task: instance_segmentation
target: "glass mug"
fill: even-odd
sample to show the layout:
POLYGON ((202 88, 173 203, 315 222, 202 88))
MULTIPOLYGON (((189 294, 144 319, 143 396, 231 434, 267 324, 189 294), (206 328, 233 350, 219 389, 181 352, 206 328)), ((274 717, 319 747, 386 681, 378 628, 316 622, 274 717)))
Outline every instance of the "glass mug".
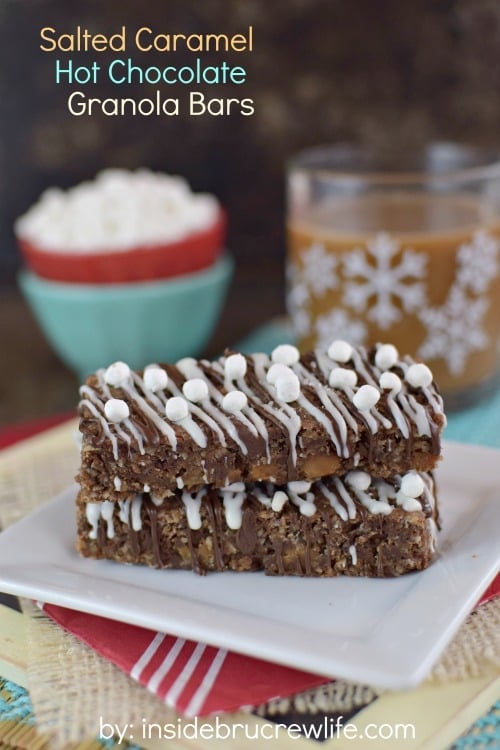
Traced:
POLYGON ((299 348, 303 350, 325 345, 338 336, 356 343, 392 342, 400 351, 427 362, 441 388, 448 408, 459 408, 480 398, 498 383, 500 340, 500 287, 499 264, 500 218, 500 163, 488 152, 472 146, 438 142, 409 157, 392 154, 374 154, 360 147, 346 144, 313 148, 298 154, 288 167, 287 261, 287 306, 299 348))

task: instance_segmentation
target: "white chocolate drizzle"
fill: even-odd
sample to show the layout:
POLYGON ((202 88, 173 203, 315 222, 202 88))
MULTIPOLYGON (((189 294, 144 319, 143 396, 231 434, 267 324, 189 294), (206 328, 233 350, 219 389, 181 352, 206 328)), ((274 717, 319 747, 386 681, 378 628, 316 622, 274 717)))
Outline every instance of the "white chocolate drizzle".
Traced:
POLYGON ((115 536, 113 519, 114 509, 115 506, 113 502, 109 501, 102 502, 101 514, 101 518, 106 522, 107 530, 107 538, 111 540, 115 536))
POLYGON ((165 409, 165 400, 162 400, 163 391, 153 391, 147 388, 145 381, 136 373, 132 371, 131 397, 134 392, 138 397, 136 401, 137 406, 142 410, 144 414, 150 418, 153 424, 161 434, 165 435, 174 451, 177 446, 177 439, 175 431, 164 419, 165 409), (138 386, 144 395, 141 397, 137 390, 138 386))
POLYGON ((135 425, 131 419, 127 418, 123 423, 126 428, 128 429, 132 436, 136 441, 141 455, 145 455, 144 441, 144 437, 141 431, 137 429, 135 425))
MULTIPOLYGON (((210 397, 200 402, 205 410, 226 432, 233 441, 237 444, 244 455, 248 455, 248 448, 245 442, 241 439, 237 430, 233 422, 226 413, 222 410, 222 403, 224 396, 206 377, 201 367, 199 367, 195 360, 188 359, 179 361, 176 366, 186 378, 197 378, 204 379, 207 384, 210 397), (209 399, 213 399, 214 403, 209 399)), ((251 427, 253 432, 256 429, 240 411, 237 415, 233 415, 235 419, 240 421, 251 427)))
MULTIPOLYGON (((262 506, 266 508, 272 508, 272 499, 269 485, 267 483, 263 485, 257 484, 251 489, 252 493, 262 506)), ((286 495, 286 501, 288 498, 286 495)))
MULTIPOLYGON (((365 411, 361 412, 357 410, 361 418, 366 424, 371 433, 375 435, 378 430, 378 424, 377 419, 383 421, 385 427, 389 428, 391 425, 378 411, 374 406, 370 411, 365 411)), ((318 364, 327 382, 329 382, 331 373, 333 369, 337 369, 337 363, 332 361, 320 350, 314 352, 318 364)), ((363 362, 359 356, 355 360, 354 351, 353 349, 351 359, 360 366, 358 370, 370 385, 376 385, 376 383, 363 365, 363 362)), ((357 391, 345 384, 343 390, 350 402, 353 402, 354 395, 357 391)), ((355 435, 358 436, 358 427, 353 417, 349 413, 349 423, 354 422, 355 428, 355 435)), ((330 388, 329 395, 336 394, 336 388, 330 388)), ((338 394, 336 407, 339 408, 338 401, 340 401, 338 394)), ((348 410, 343 404, 344 412, 348 410)), ((324 388, 320 382, 320 387, 324 388)))
POLYGON ((431 551, 434 552, 436 548, 437 542, 437 535, 438 531, 436 523, 433 517, 429 517, 427 520, 427 525, 430 533, 431 541, 431 551))
POLYGON ((337 491, 341 498, 344 502, 346 506, 349 519, 353 520, 356 516, 356 509, 355 504, 348 492, 343 481, 340 478, 336 477, 334 479, 334 484, 337 491))
POLYGON ((226 523, 230 529, 235 530, 241 528, 242 518, 242 506, 246 496, 246 489, 244 483, 235 483, 220 490, 222 496, 225 513, 226 523))
POLYGON ((193 530, 201 529, 202 523, 200 511, 202 499, 207 491, 203 488, 197 492, 191 493, 183 490, 182 497, 182 501, 185 507, 187 520, 189 528, 193 530))
POLYGON ((97 539, 98 527, 99 522, 101 515, 101 503, 96 503, 88 502, 85 509, 86 513, 86 517, 88 522, 91 527, 89 534, 89 539, 97 539))
MULTIPOLYGON (((130 434, 136 440, 140 454, 144 455, 145 451, 144 446, 144 435, 136 426, 129 416, 122 423, 124 427, 128 429, 130 435, 127 436, 127 442, 129 446, 131 443, 131 439, 130 434)), ((96 372, 100 388, 108 399, 112 399, 112 394, 105 380, 105 369, 101 369, 96 372)), ((121 389, 123 390, 135 400, 136 400, 134 396, 132 396, 127 383, 121 384, 121 389)), ((118 435, 120 436, 120 432, 125 432, 115 424, 118 435)), ((137 394, 137 400, 140 401, 145 400, 137 394)))
POLYGON ((287 483, 287 492, 291 501, 298 507, 301 514, 310 517, 315 514, 317 509, 314 501, 315 497, 313 492, 310 492, 311 482, 296 481, 287 483))
MULTIPOLYGON (((342 520, 346 521, 348 517, 348 513, 345 507, 340 503, 338 498, 336 494, 329 489, 322 481, 319 486, 322 494, 328 499, 331 506, 336 512, 342 520)), ((350 497, 346 491, 346 494, 349 499, 350 504, 354 505, 350 497)), ((355 508, 354 513, 353 519, 355 516, 355 508)), ((345 496, 341 498, 345 500, 345 496)))
POLYGON ((140 531, 142 528, 142 521, 141 516, 142 506, 142 502, 143 498, 140 494, 132 499, 130 506, 130 510, 131 526, 134 531, 140 531))
POLYGON ((357 551, 355 545, 350 545, 348 550, 351 558, 352 565, 355 566, 357 565, 357 551))
MULTIPOLYGON (((210 495, 221 499, 228 529, 239 530, 242 524, 244 504, 248 494, 264 507, 280 514, 288 501, 293 502, 302 516, 311 517, 317 513, 316 500, 324 498, 342 521, 355 520, 358 514, 355 499, 370 513, 388 515, 398 506, 406 512, 424 512, 435 544, 436 532, 433 481, 430 475, 410 472, 406 477, 420 477, 424 488, 418 499, 402 494, 401 483, 405 478, 398 475, 392 484, 359 471, 347 476, 345 480, 335 477, 312 484, 307 481, 300 480, 288 483, 284 489, 277 489, 271 482, 246 485, 240 482, 231 484, 219 490, 211 490, 204 488, 194 492, 180 491, 180 498, 185 510, 187 524, 192 531, 202 528, 201 510, 204 498, 210 495)), ((86 517, 90 527, 89 539, 98 539, 99 523, 101 519, 106 523, 106 535, 110 540, 115 536, 114 517, 115 510, 120 522, 128 526, 136 532, 142 530, 143 495, 139 494, 131 499, 86 504, 86 517)), ((149 500, 157 507, 163 504, 161 499, 150 493, 149 500)))
MULTIPOLYGON (((257 411, 252 406, 250 400, 260 403, 255 394, 245 381, 244 376, 235 377, 236 384, 239 390, 245 394, 249 400, 247 408, 247 413, 248 417, 252 422, 257 432, 263 440, 265 444, 266 456, 268 464, 271 460, 268 431, 264 421, 257 411)), ((213 363, 213 367, 216 373, 221 374, 226 372, 226 364, 227 360, 222 359, 220 363, 213 363)), ((241 373, 242 368, 239 369, 241 373)), ((247 370, 245 369, 245 375, 247 370)))
MULTIPOLYGON (((353 348, 351 360, 352 359, 355 369, 365 380, 367 385, 371 385, 378 390, 378 377, 374 377, 375 366, 370 363, 367 358, 367 350, 360 347, 359 349, 353 348)), ((390 429, 392 425, 379 411, 374 405, 370 410, 370 416, 372 415, 386 429, 390 429)), ((377 430, 372 428, 372 433, 377 430)))
POLYGON ((324 426, 339 455, 348 456, 347 435, 347 426, 346 421, 339 409, 335 407, 325 388, 321 382, 301 364, 294 365, 295 372, 301 376, 306 384, 313 388, 318 398, 329 414, 334 420, 339 432, 339 438, 332 426, 331 420, 302 395, 299 399, 299 404, 305 408, 324 426))
MULTIPOLYGON (((215 420, 202 408, 195 403, 191 403, 190 409, 193 416, 195 416, 201 421, 205 423, 211 430, 215 432, 222 447, 226 447, 227 445, 224 433, 215 420)), ((168 385, 169 391, 176 396, 182 396, 182 391, 176 386, 174 382, 170 381, 168 385)))
MULTIPOLYGON (((86 408, 96 418, 100 421, 101 427, 106 436, 111 441, 113 457, 115 461, 118 460, 118 445, 116 436, 111 431, 107 421, 103 415, 98 410, 94 404, 90 399, 83 398, 80 403, 80 406, 86 408)), ((87 386, 83 386, 80 391, 81 395, 84 395, 91 390, 87 386)))
MULTIPOLYGON (((359 432, 358 424, 334 388, 330 388, 327 394, 334 407, 338 410, 345 421, 348 428, 351 429, 355 436, 357 436, 359 432)), ((326 381, 328 382, 332 369, 332 364, 324 352, 318 350, 314 352, 316 361, 326 381)), ((316 378, 318 383, 317 387, 322 387, 321 382, 316 378)), ((349 401, 353 401, 351 397, 349 401)))
POLYGON ((109 422, 104 415, 104 411, 105 401, 109 399, 110 393, 108 388, 104 391, 105 399, 101 399, 96 392, 86 385, 81 387, 80 394, 85 397, 83 402, 89 409, 99 420, 106 436, 110 438, 112 444, 114 459, 118 460, 118 446, 117 437, 120 438, 129 446, 131 445, 131 437, 121 427, 119 423, 109 422), (91 409, 88 402, 92 402, 92 405, 97 408, 91 409), (116 434, 111 433, 110 425, 116 434))
MULTIPOLYGON (((298 434, 301 428, 301 420, 295 409, 284 403, 279 404, 279 408, 277 408, 271 403, 265 403, 261 401, 262 407, 271 415, 282 423, 287 430, 292 461, 296 466, 297 456, 296 446, 298 434)), ((264 354, 254 354, 251 357, 255 371, 257 377, 262 386, 267 392, 273 402, 275 399, 275 394, 273 386, 268 383, 266 376, 266 366, 268 370, 271 364, 268 356, 264 354)))
POLYGON ((300 414, 306 413, 319 425, 339 457, 350 459, 361 430, 366 429, 374 436, 380 429, 396 428, 407 441, 412 434, 431 438, 435 446, 439 429, 433 418, 434 414, 442 414, 442 399, 426 378, 421 386, 390 387, 398 378, 403 382, 408 369, 416 366, 411 358, 396 359, 391 345, 380 345, 370 354, 362 347, 350 347, 347 361, 333 359, 324 351, 317 351, 311 359, 298 360, 295 348, 276 349, 274 359, 265 354, 256 354, 246 358, 240 354, 232 354, 213 363, 186 358, 177 363, 176 368, 188 380, 196 379, 206 386, 207 398, 187 400, 172 376, 161 379, 164 388, 153 391, 147 388, 143 378, 131 371, 128 377, 125 363, 115 363, 110 380, 110 368, 97 371, 97 387, 86 385, 81 388, 81 407, 99 422, 102 435, 110 441, 114 458, 118 460, 120 441, 130 450, 133 443, 141 454, 145 454, 149 439, 165 438, 172 450, 176 451, 180 432, 184 431, 198 448, 207 449, 214 436, 225 449, 229 438, 246 457, 255 438, 263 441, 268 465, 272 460, 268 423, 279 424, 288 438, 290 463, 296 467, 302 425, 300 414), (292 404, 279 399, 279 389, 266 377, 273 368, 281 367, 296 378, 301 386, 292 404), (130 407, 130 416, 120 422, 109 421, 104 412, 105 403, 118 395, 130 407), (183 398, 188 415, 172 424, 165 416, 165 406, 170 397, 183 398), (247 404, 229 414, 224 409, 224 401, 234 388, 247 398, 247 404), (339 360, 346 372, 355 374, 357 380, 338 381, 338 387, 329 386, 331 372, 339 367, 339 360), (379 403, 371 405, 364 399, 357 399, 356 394, 367 384, 381 393, 379 403), (383 372, 385 376, 386 389, 379 382, 383 372), (357 409, 356 402, 367 404, 366 408, 357 409), (118 383, 110 388, 106 380, 118 383), (371 362, 374 357, 381 367, 371 362))
POLYGON ((127 525, 129 524, 129 520, 130 506, 131 501, 128 497, 127 499, 118 501, 119 511, 119 520, 123 523, 127 525))
POLYGON ((393 390, 387 394, 387 403, 396 424, 405 439, 408 439, 410 432, 410 426, 407 419, 396 401, 397 393, 393 390))
POLYGON ((190 436, 197 445, 203 449, 207 447, 207 437, 201 428, 193 419, 191 415, 189 415, 177 423, 181 426, 190 436))
MULTIPOLYGON (((367 484, 362 486, 361 482, 350 478, 349 473, 346 478, 346 482, 349 486, 351 491, 362 505, 372 514, 379 514, 388 515, 393 511, 393 507, 388 501, 389 498, 386 491, 386 483, 382 480, 372 479, 367 475, 367 484), (380 490, 378 498, 374 498, 370 490, 372 486, 380 490)), ((351 472, 351 475, 358 474, 366 474, 363 472, 351 472)))
MULTIPOLYGON (((146 398, 140 395, 132 385, 126 384, 123 389, 131 399, 135 402, 138 407, 153 423, 160 433, 165 436, 174 450, 176 449, 177 443, 176 435, 174 430, 149 404, 146 398)), ((139 376, 134 374, 133 380, 134 384, 138 381, 140 382, 142 389, 146 396, 148 395, 153 402, 161 403, 159 399, 153 393, 153 391, 147 389, 143 379, 139 378, 139 376)))

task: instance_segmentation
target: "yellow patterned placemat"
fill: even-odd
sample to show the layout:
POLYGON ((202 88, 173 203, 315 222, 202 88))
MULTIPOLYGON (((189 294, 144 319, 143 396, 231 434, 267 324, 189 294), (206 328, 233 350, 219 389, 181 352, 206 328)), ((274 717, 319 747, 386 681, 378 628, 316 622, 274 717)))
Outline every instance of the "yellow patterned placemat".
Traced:
MULTIPOLYGON (((209 740, 157 740, 144 738, 141 727, 177 723, 177 717, 144 690, 69 634, 63 633, 47 618, 43 618, 41 640, 47 648, 56 647, 58 670, 51 668, 41 681, 40 689, 51 694, 50 705, 57 699, 62 701, 61 709, 66 715, 66 732, 70 735, 97 735, 99 731, 99 716, 105 717, 106 724, 116 724, 121 732, 126 725, 135 724, 138 728, 133 740, 146 750, 158 750, 162 748, 211 750, 215 748, 256 748, 255 739, 245 739, 242 729, 233 742, 209 740), (82 677, 86 673, 91 684, 85 695, 86 707, 77 706, 83 692, 75 687, 75 680, 82 677), (111 694, 103 695, 102 690, 108 690, 111 683, 113 687, 111 694), (90 715, 78 726, 90 710, 90 715)), ((384 730, 407 727, 404 742, 401 734, 392 741, 384 737, 369 740, 369 748, 405 747, 409 750, 443 750, 480 715, 492 704, 500 688, 498 670, 492 665, 483 675, 444 685, 430 682, 415 690, 403 693, 386 693, 349 719, 350 731, 365 736, 372 736, 375 727, 384 730)), ((42 750, 57 746, 46 733, 50 726, 43 726, 45 732, 37 733, 28 725, 22 728, 11 721, 0 722, 0 743, 11 737, 13 747, 42 750)), ((23 620, 25 616, 0 606, 0 631, 11 626, 10 620, 18 622, 13 630, 18 653, 25 656, 15 666, 22 685, 28 685, 28 657, 32 654, 24 648, 23 620)), ((304 739, 291 739, 282 728, 271 745, 279 750, 322 747, 331 750, 343 750, 358 746, 348 737, 340 737, 319 746, 315 741, 304 739)), ((233 727, 244 724, 250 737, 261 731, 264 737, 270 723, 261 718, 241 713, 224 717, 224 723, 233 727)), ((353 701, 352 691, 346 690, 346 701, 344 705, 339 702, 339 710, 347 715, 353 701)), ((101 747, 90 739, 82 744, 66 744, 81 750, 101 747)), ((3 660, 0 664, 0 672, 10 663, 10 655, 0 651, 3 660)), ((204 720, 204 726, 214 726, 215 720, 204 720)), ((44 662, 40 661, 36 669, 43 673, 44 662)), ((192 722, 184 721, 179 726, 179 731, 192 722)), ((279 706, 276 706, 276 721, 280 721, 279 706)), ((306 701, 312 696, 303 695, 298 700, 306 701)), ((58 724, 61 718, 51 716, 58 724)), ((46 714, 44 722, 51 722, 46 714)), ((49 704, 49 715, 54 711, 49 704)))
MULTIPOLYGON (((64 632, 29 602, 23 602, 24 615, 0 605, 0 675, 29 688, 40 735, 24 732, 21 742, 10 746, 29 749, 66 747, 93 748, 102 722, 133 735, 133 742, 147 750, 159 748, 252 748, 268 742, 266 737, 272 734, 272 746, 283 750, 293 747, 351 748, 363 746, 342 735, 318 745, 315 739, 292 738, 286 727, 276 727, 293 719, 308 726, 317 726, 318 715, 331 723, 323 726, 327 733, 339 716, 353 725, 352 731, 367 737, 369 728, 405 723, 413 727, 412 736, 402 737, 370 739, 369 748, 403 747, 414 750, 443 750, 478 716, 488 709, 500 689, 499 671, 500 663, 500 604, 496 601, 483 606, 468 619, 425 684, 412 692, 379 694, 371 688, 341 681, 291 698, 277 700, 251 714, 243 712, 222 717, 232 735, 230 740, 207 738, 217 719, 203 721, 205 736, 192 740, 184 738, 183 731, 191 722, 182 720, 156 698, 70 634, 64 632), (161 740, 153 739, 157 727, 175 726, 179 736, 161 740)), ((5 527, 55 495, 71 482, 77 467, 76 421, 72 421, 0 453, 0 524, 5 527)), ((0 720, 0 739, 6 744, 21 730, 10 722, 6 728, 0 720)))

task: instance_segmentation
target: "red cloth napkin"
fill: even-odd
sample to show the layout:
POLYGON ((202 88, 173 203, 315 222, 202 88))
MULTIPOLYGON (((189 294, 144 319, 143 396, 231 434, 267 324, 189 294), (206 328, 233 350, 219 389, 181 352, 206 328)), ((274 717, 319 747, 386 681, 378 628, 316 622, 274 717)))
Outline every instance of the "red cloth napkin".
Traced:
MULTIPOLYGON (((233 711, 245 706, 255 706, 274 698, 287 696, 329 682, 327 678, 173 636, 48 604, 41 607, 52 619, 155 694, 161 700, 185 716, 203 716, 219 712, 233 711)), ((500 574, 484 593, 478 605, 500 595, 500 574)))
POLYGON ((203 716, 219 712, 233 711, 245 706, 254 706, 276 697, 285 696, 328 682, 327 678, 231 652, 218 648, 105 618, 87 614, 44 603, 41 607, 52 619, 146 687, 161 700, 185 716, 203 716))
POLYGON ((4 427, 0 427, 0 449, 6 448, 16 443, 33 436, 43 431, 55 426, 76 416, 76 412, 68 412, 60 414, 44 417, 30 421, 4 427))
POLYGON ((500 595, 500 574, 498 574, 487 589, 485 591, 480 599, 477 604, 476 607, 494 599, 500 595))

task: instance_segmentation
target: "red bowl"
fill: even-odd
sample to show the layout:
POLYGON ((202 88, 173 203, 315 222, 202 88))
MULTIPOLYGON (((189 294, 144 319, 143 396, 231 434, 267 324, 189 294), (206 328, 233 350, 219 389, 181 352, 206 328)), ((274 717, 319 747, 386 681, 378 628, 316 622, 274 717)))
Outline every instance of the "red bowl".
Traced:
POLYGON ((191 234, 183 240, 158 245, 136 246, 130 249, 111 252, 75 253, 55 252, 40 248, 30 241, 18 237, 18 244, 27 266, 40 277, 51 280, 73 283, 113 284, 169 278, 193 272, 211 266, 221 254, 225 244, 226 228, 226 215, 221 209, 218 216, 210 228, 191 234))

